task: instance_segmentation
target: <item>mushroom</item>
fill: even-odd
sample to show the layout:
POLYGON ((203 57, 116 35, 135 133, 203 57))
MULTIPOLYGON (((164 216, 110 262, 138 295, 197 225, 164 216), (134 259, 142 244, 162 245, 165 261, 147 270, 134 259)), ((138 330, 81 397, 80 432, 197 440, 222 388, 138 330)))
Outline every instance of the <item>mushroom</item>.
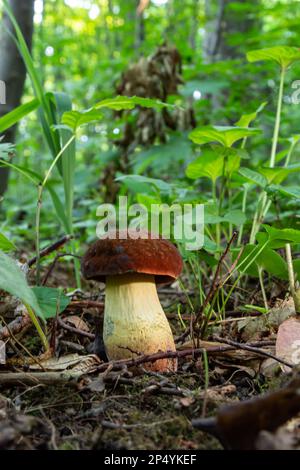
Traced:
MULTIPOLYGON (((106 282, 106 288, 103 333, 103 339, 108 360, 116 360, 136 357, 140 355, 150 355, 158 352, 175 351, 175 345, 170 326, 160 303, 155 284, 163 284, 172 282, 180 275, 183 265, 181 256, 175 246, 167 240, 160 237, 155 239, 151 234, 146 232, 142 234, 143 238, 133 238, 130 230, 125 233, 121 231, 117 232, 115 239, 108 238, 99 240, 90 247, 83 258, 81 266, 81 270, 85 279, 106 282)), ((173 358, 164 358, 151 363, 144 364, 146 369, 160 372, 177 370, 177 360, 173 358)))

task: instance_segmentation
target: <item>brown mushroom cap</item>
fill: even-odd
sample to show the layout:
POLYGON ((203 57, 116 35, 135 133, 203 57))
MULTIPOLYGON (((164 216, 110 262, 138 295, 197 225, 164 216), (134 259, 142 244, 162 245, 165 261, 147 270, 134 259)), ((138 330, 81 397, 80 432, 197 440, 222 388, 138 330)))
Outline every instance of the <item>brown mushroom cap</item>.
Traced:
POLYGON ((181 256, 175 246, 167 240, 162 238, 155 239, 151 238, 151 234, 147 232, 143 232, 143 238, 134 239, 130 237, 130 230, 128 237, 124 239, 124 231, 117 232, 116 239, 100 239, 91 246, 83 257, 81 265, 81 271, 84 278, 88 280, 93 280, 105 282, 106 276, 111 276, 130 273, 141 273, 155 276, 156 283, 169 283, 175 280, 180 274, 182 270, 183 264, 181 256))

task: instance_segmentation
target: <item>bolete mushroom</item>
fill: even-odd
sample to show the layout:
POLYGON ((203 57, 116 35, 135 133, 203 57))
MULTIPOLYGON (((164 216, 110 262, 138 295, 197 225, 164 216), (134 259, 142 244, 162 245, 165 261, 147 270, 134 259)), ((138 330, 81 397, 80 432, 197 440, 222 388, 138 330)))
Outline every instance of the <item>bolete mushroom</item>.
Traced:
MULTIPOLYGON (((156 288, 156 284, 170 283, 178 277, 182 269, 182 259, 176 247, 166 239, 160 238, 153 239, 150 233, 144 232, 142 238, 132 239, 130 230, 124 235, 124 231, 117 232, 115 239, 100 239, 91 246, 83 258, 81 268, 84 279, 98 281, 106 283, 103 337, 106 353, 110 360, 117 360, 152 354, 159 352, 175 351, 175 345, 170 326, 160 303, 156 288)), ((177 360, 173 358, 164 358, 151 363, 145 364, 145 368, 156 371, 177 371, 177 360)))

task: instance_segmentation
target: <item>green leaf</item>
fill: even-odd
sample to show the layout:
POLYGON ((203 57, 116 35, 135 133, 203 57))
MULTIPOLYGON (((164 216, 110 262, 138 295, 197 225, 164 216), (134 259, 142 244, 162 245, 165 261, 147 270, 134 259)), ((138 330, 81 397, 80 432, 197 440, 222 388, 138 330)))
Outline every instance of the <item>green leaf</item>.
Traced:
POLYGON ((210 253, 214 253, 218 251, 219 251, 219 246, 212 240, 208 237, 209 236, 204 235, 204 242, 203 249, 210 253))
POLYGON ((274 168, 266 167, 260 167, 259 170, 260 173, 265 176, 268 181, 269 184, 273 183, 274 184, 279 184, 283 182, 287 177, 290 174, 295 172, 299 172, 300 168, 300 165, 291 165, 287 167, 272 167, 274 168))
POLYGON ((141 184, 148 184, 155 187, 156 189, 160 191, 169 193, 171 190, 171 185, 163 180, 147 177, 140 175, 123 175, 118 177, 114 180, 124 182, 125 184, 129 182, 135 182, 141 184))
POLYGON ((61 290, 56 288, 42 287, 36 287, 38 286, 32 288, 32 289, 42 311, 45 319, 52 318, 64 311, 70 302, 70 298, 64 295, 61 290))
POLYGON ((250 136, 255 135, 261 132, 259 129, 253 129, 231 126, 206 126, 195 129, 189 134, 189 138, 195 143, 200 145, 213 142, 217 142, 226 147, 230 147, 237 141, 246 137, 250 136))
POLYGON ((206 177, 214 181, 223 174, 224 159, 222 155, 217 155, 214 151, 209 149, 205 149, 202 153, 201 156, 187 166, 186 171, 186 176, 191 179, 197 179, 201 177, 206 177))
POLYGON ((1 251, 0 252, 0 289, 4 290, 10 294, 19 298, 24 304, 28 304, 34 311, 38 315, 43 318, 44 318, 36 297, 33 291, 28 285, 24 274, 13 259, 1 251))
POLYGON ((0 233, 0 250, 4 252, 8 252, 13 251, 17 249, 16 247, 4 234, 0 233))
POLYGON ((163 102, 159 100, 134 96, 130 97, 124 96, 118 96, 116 97, 103 100, 96 104, 93 108, 97 109, 106 108, 112 109, 117 111, 124 110, 132 109, 137 106, 149 108, 161 109, 167 107, 174 108, 174 106, 163 102))
POLYGON ((286 68, 296 62, 300 60, 300 49, 297 47, 279 46, 274 47, 256 50, 251 51, 247 53, 247 59, 249 62, 266 61, 273 61, 279 64, 282 68, 286 68))
POLYGON ((0 160, 0 166, 6 166, 11 168, 15 170, 23 176, 30 180, 34 185, 38 185, 42 180, 43 178, 39 174, 34 171, 22 166, 13 164, 4 160, 0 160))
POLYGON ((201 155, 194 161, 187 166, 186 171, 186 177, 193 179, 197 179, 201 177, 207 177, 215 182, 218 177, 222 176, 224 170, 226 176, 230 175, 239 168, 240 162, 240 158, 236 149, 227 149, 225 153, 224 150, 221 146, 214 146, 216 147, 203 149, 201 155), (224 168, 224 163, 226 164, 224 168))
POLYGON ((69 127, 74 133, 80 126, 99 121, 103 118, 103 113, 94 109, 90 109, 92 110, 82 111, 83 112, 77 111, 68 111, 63 114, 61 120, 62 124, 69 127))
POLYGON ((29 102, 19 106, 12 111, 6 114, 0 118, 0 134, 14 125, 18 122, 24 117, 29 114, 33 111, 38 108, 39 104, 39 102, 37 99, 33 99, 33 100, 29 102))
MULTIPOLYGON (((251 260, 251 256, 243 263, 244 260, 250 255, 254 258, 256 253, 261 249, 261 245, 255 245, 249 244, 245 246, 241 256, 238 263, 238 266, 241 265, 240 272, 250 275, 254 277, 258 277, 258 269, 260 268, 272 275, 277 277, 281 279, 287 279, 287 266, 285 260, 275 251, 269 247, 265 247, 262 251, 256 258, 252 264, 246 269, 245 269, 251 260)), ((233 250, 233 257, 235 258, 239 250, 233 250)))
POLYGON ((228 222, 236 226, 239 226, 245 223, 246 219, 246 217, 242 210, 237 210, 239 209, 235 210, 232 210, 227 213, 223 216, 223 221, 228 222))
POLYGON ((208 204, 204 206, 204 218, 205 224, 216 224, 221 222, 224 220, 223 217, 219 216, 218 213, 218 209, 216 205, 214 204, 208 204))
POLYGON ((251 113, 243 115, 241 117, 235 124, 236 126, 244 128, 248 128, 252 121, 254 121, 257 117, 258 113, 259 113, 264 109, 267 104, 267 102, 263 102, 257 109, 257 110, 251 113))
POLYGON ((213 204, 204 205, 205 213, 204 219, 206 224, 213 224, 225 222, 235 224, 233 225, 239 226, 243 224, 246 220, 245 214, 240 210, 232 210, 228 212, 223 216, 218 216, 218 208, 213 204))
POLYGON ((263 189, 268 183, 268 181, 266 177, 261 174, 248 168, 244 167, 243 167, 239 169, 239 174, 240 174, 244 177, 250 182, 262 187, 263 189))
POLYGON ((274 228, 266 224, 263 224, 263 227, 269 235, 270 245, 271 247, 271 243, 276 241, 276 242, 280 241, 281 242, 293 244, 299 244, 300 242, 300 230, 292 229, 289 228, 281 229, 274 228))

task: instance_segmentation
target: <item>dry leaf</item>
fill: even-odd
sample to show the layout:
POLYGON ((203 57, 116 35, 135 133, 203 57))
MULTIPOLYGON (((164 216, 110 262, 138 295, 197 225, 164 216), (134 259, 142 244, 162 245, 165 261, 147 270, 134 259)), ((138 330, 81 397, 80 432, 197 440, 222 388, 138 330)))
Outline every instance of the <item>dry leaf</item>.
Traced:
POLYGON ((83 331, 88 332, 90 331, 89 327, 85 321, 80 318, 81 317, 74 315, 72 315, 65 318, 65 321, 71 324, 76 328, 83 331))
POLYGON ((184 398, 180 398, 179 401, 183 407, 188 407, 194 403, 195 399, 192 397, 182 397, 184 398))
POLYGON ((85 371, 90 370, 93 366, 97 365, 101 362, 96 355, 89 355, 81 356, 78 354, 71 354, 58 358, 51 358, 47 360, 39 362, 42 365, 36 364, 29 365, 31 370, 38 370, 42 369, 52 371, 57 371, 69 369, 71 368, 74 371, 85 371))
POLYGON ((0 340, 0 364, 6 364, 6 347, 5 342, 4 342, 0 340))
MULTIPOLYGON (((300 364, 300 321, 296 318, 290 318, 281 324, 278 330, 276 342, 276 356, 286 361, 295 365, 300 364)), ((290 372, 291 368, 287 366, 281 365, 282 370, 286 372, 290 372)))

